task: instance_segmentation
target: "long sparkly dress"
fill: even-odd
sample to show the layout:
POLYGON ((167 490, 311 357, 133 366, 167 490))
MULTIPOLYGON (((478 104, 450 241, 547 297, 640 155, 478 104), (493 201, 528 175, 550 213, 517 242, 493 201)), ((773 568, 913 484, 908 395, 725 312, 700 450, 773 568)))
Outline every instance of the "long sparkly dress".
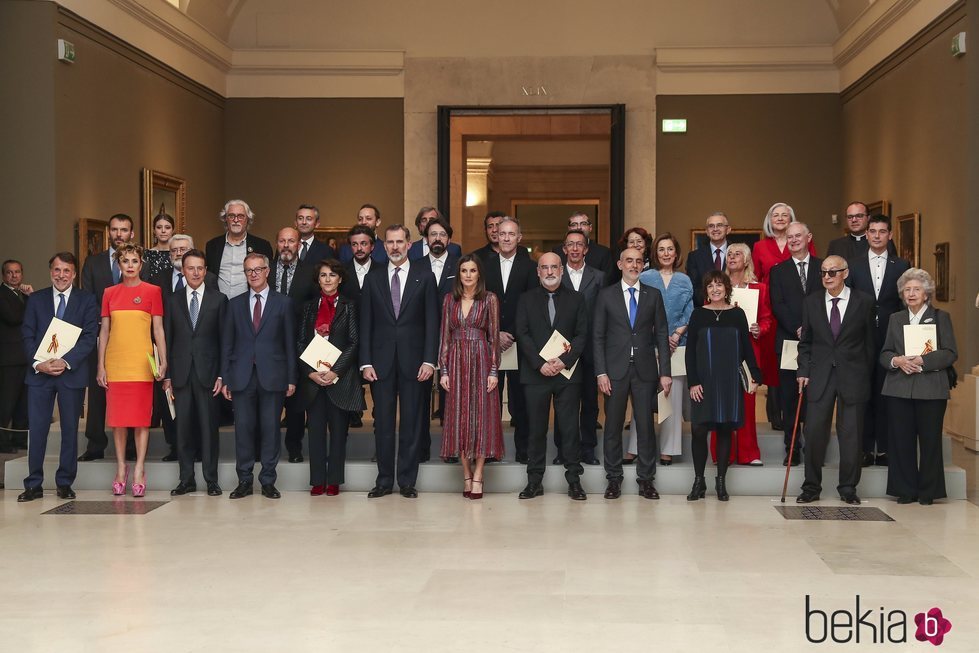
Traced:
POLYGON ((439 361, 442 374, 449 378, 450 389, 446 394, 446 405, 443 414, 443 435, 440 456, 445 457, 456 456, 470 459, 489 457, 500 459, 504 458, 504 447, 498 390, 487 392, 487 377, 497 373, 500 359, 499 334, 499 302, 495 294, 486 291, 484 299, 474 300, 468 315, 463 316, 461 302, 449 294, 443 302, 439 361))
POLYGON ((160 287, 141 281, 137 286, 127 286, 121 283, 107 288, 103 294, 102 317, 111 319, 111 327, 105 354, 105 365, 108 384, 106 395, 106 425, 110 427, 150 427, 153 404, 153 374, 147 354, 153 356, 152 327, 152 317, 163 315, 162 293, 160 287))

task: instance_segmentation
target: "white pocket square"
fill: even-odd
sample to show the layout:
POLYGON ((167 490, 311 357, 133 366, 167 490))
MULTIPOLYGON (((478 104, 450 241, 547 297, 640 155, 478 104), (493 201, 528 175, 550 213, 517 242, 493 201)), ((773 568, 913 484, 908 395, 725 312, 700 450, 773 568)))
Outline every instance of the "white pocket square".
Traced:
POLYGON ((924 319, 923 322, 924 323, 926 324, 934 322, 934 319, 929 317, 929 318, 924 319))

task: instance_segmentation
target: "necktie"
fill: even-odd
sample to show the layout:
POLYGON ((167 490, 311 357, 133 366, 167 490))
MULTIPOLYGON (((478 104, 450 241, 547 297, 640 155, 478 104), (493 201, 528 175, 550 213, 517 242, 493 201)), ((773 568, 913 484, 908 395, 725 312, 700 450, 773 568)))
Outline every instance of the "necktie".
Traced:
POLYGON ((807 286, 807 277, 806 273, 805 262, 800 262, 798 263, 801 285, 804 293, 806 292, 807 286))
POLYGON ((550 325, 553 327, 556 313, 556 309, 554 299, 554 292, 548 292, 548 302, 547 306, 550 325))
POLYGON ((255 304, 253 312, 253 329, 256 334, 259 330, 259 327, 261 322, 262 312, 262 308, 261 303, 262 299, 261 295, 257 294, 253 297, 255 297, 255 304))
POLYGON ((173 292, 177 292, 181 290, 185 287, 183 275, 181 273, 177 273, 177 281, 173 292))
POLYGON ((283 265, 282 268, 280 282, 280 292, 283 294, 288 294, 288 277, 289 265, 283 265))
POLYGON ((399 315, 401 306, 401 284, 399 276, 400 267, 395 267, 391 283, 391 296, 394 313, 396 319, 399 315))
POLYGON ((634 328, 637 314, 638 306, 635 293, 636 293, 636 288, 629 288, 630 295, 629 308, 629 313, 630 327, 634 328))
POLYGON ((830 315, 830 328, 835 342, 839 335, 841 330, 841 315, 838 306, 840 299, 838 297, 831 300, 833 304, 830 315))
POLYGON ((117 285, 120 281, 121 275, 121 271, 117 261, 113 256, 112 263, 112 267, 113 283, 117 285))
POLYGON ((717 270, 722 270, 721 253, 721 249, 715 249, 714 256, 714 268, 717 270))
POLYGON ((300 260, 304 260, 308 252, 308 242, 304 241, 303 241, 302 245, 302 249, 300 255, 300 260))
POLYGON ((59 319, 63 319, 65 311, 66 305, 65 297, 63 293, 59 293, 58 297, 59 299, 58 305, 56 311, 56 317, 59 319))
POLYGON ((190 318, 193 329, 196 329, 196 325, 199 317, 199 304, 198 293, 195 289, 192 294, 189 310, 190 312, 190 318))

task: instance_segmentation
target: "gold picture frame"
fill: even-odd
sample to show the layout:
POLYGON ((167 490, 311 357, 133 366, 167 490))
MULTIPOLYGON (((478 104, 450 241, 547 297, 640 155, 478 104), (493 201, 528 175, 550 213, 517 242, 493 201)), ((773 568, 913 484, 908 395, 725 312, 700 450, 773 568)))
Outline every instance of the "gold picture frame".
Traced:
POLYGON ((336 254, 339 255, 339 247, 347 243, 347 237, 350 227, 321 227, 314 230, 314 238, 328 245, 330 238, 335 239, 337 244, 336 254))
POLYGON ((896 217, 893 239, 898 256, 907 260, 916 268, 920 268, 920 214, 915 212, 896 217))
POLYGON ((174 233, 186 233, 186 181, 179 177, 144 167, 141 172, 142 180, 142 207, 140 240, 144 248, 150 248, 154 246, 153 224, 156 217, 161 211, 170 215, 174 218, 174 233))
MULTIPOLYGON (((727 240, 729 244, 738 243, 742 243, 747 245, 749 249, 753 247, 754 243, 760 241, 765 237, 762 229, 737 229, 733 228, 728 233, 727 240)), ((703 228, 690 229, 690 247, 688 253, 693 251, 701 247, 707 247, 709 243, 709 238, 703 228)))
POLYGON ((98 254, 109 248, 109 225, 107 221, 84 218, 79 218, 76 230, 76 254, 79 278, 82 267, 87 257, 98 254))
POLYGON ((868 216, 879 215, 884 215, 890 217, 890 202, 887 200, 877 200, 877 201, 866 204, 868 216))

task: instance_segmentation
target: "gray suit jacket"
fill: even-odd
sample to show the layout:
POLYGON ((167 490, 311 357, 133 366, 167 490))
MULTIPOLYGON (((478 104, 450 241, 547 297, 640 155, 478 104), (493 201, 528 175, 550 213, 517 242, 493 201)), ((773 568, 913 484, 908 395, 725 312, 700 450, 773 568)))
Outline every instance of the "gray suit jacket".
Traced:
POLYGON ((957 359, 957 349, 951 322, 948 313, 929 306, 922 317, 921 324, 936 324, 938 341, 936 350, 922 356, 923 362, 923 371, 918 374, 907 375, 899 368, 891 369, 891 361, 894 357, 905 355, 903 326, 910 324, 910 316, 907 309, 902 309, 890 317, 886 339, 878 362, 888 370, 884 381, 882 395, 911 399, 948 399, 950 391, 947 370, 957 359))
POLYGON ((655 288, 639 283, 638 310, 634 328, 629 325, 629 314, 624 301, 624 294, 620 283, 601 289, 598 295, 593 318, 592 335, 596 376, 607 374, 612 381, 621 379, 628 373, 630 352, 634 350, 636 372, 643 381, 658 381, 658 376, 671 376, 668 330, 665 308, 660 292, 655 288), (659 355, 659 365, 657 365, 656 351, 659 355))
MULTIPOLYGON (((598 293, 605 285, 606 274, 602 271, 586 264, 578 291, 584 298, 586 311, 588 318, 588 328, 586 344, 581 358, 589 364, 594 361, 594 352, 591 342, 592 318, 597 299, 598 293)), ((574 290, 566 265, 562 280, 562 286, 570 290, 574 290)))

